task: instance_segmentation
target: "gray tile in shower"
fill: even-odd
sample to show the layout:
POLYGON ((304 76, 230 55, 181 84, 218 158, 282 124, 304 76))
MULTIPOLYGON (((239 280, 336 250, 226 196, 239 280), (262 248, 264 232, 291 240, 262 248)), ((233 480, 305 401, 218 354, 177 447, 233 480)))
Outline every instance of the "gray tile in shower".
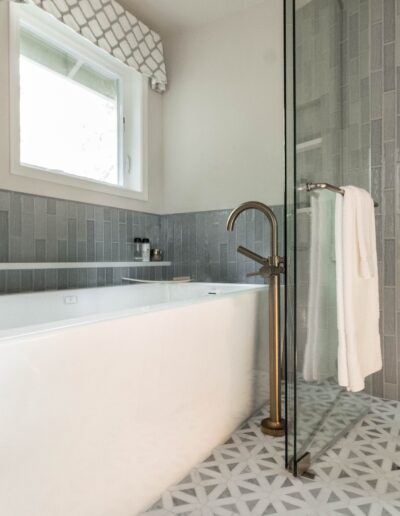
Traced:
POLYGON ((371 16, 371 23, 375 23, 382 20, 383 18, 383 4, 382 0, 371 0, 370 4, 371 16))
POLYGON ((393 335, 385 335, 383 338, 383 360, 384 364, 383 373, 383 378, 384 382, 387 382, 397 384, 397 362, 398 358, 397 355, 396 340, 393 335))
POLYGON ((372 25, 371 30, 371 70, 374 71, 379 70, 383 68, 383 49, 382 42, 383 44, 382 23, 380 22, 372 25))
POLYGON ((395 272, 396 267, 395 240, 393 239, 385 239, 384 242, 384 286, 395 286, 396 275, 395 272))
POLYGON ((396 296, 395 287, 385 287, 383 290, 383 331, 384 335, 390 335, 394 336, 396 331, 396 296))
POLYGON ((384 238, 395 238, 395 191, 392 189, 384 191, 384 206, 385 210, 384 219, 384 238))
POLYGON ((382 119, 371 120, 371 162, 372 166, 381 166, 382 162, 382 119))
POLYGON ((394 43, 389 43, 384 46, 384 91, 390 91, 395 89, 395 47, 394 43))
POLYGON ((375 373, 372 376, 372 391, 374 395, 378 397, 383 398, 383 372, 382 370, 375 373))
POLYGON ((384 383, 384 398, 389 400, 393 400, 397 398, 397 384, 387 383, 388 382, 384 383))
POLYGON ((349 17, 349 58, 351 59, 359 55, 359 14, 360 13, 356 12, 349 17))
MULTIPOLYGON (((384 152, 385 174, 384 173, 385 180, 385 188, 395 188, 395 142, 390 140, 389 142, 385 142, 384 147, 384 152)), ((394 205, 390 208, 394 210, 394 205)))
POLYGON ((395 91, 384 92, 384 108, 383 131, 383 137, 384 141, 395 140, 396 118, 396 96, 395 91))
POLYGON ((395 7, 395 0, 383 0, 384 16, 384 44, 389 43, 395 41, 395 22, 396 18, 395 7))

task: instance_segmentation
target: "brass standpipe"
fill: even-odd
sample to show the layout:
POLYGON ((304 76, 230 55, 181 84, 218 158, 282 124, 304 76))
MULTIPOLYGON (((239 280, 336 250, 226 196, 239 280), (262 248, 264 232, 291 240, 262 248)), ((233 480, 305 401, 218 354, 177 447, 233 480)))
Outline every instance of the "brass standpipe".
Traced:
POLYGON ((281 411, 281 372, 280 349, 280 274, 284 272, 284 258, 278 255, 278 233, 277 220, 272 210, 266 205, 260 202, 254 201, 250 201, 241 205, 232 211, 228 218, 227 225, 227 231, 233 231, 237 219, 242 212, 252 209, 257 210, 264 214, 270 222, 271 228, 271 257, 265 258, 242 246, 238 247, 237 251, 260 264, 262 268, 256 273, 251 273, 246 276, 254 276, 258 275, 270 279, 269 286, 269 372, 270 394, 270 416, 261 421, 261 429, 265 434, 276 437, 285 435, 285 423, 281 411))

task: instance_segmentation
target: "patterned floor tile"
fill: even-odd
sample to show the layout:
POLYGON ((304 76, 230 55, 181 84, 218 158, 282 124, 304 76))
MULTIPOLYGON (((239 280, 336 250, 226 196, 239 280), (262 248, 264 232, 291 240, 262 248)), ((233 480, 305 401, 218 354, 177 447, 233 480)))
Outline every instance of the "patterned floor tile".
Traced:
MULTIPOLYGON (((262 434, 259 428, 260 421, 266 414, 265 410, 258 412, 229 438, 227 442, 216 448, 208 458, 196 467, 178 484, 168 489, 162 496, 144 515, 149 516, 257 516, 278 515, 301 516, 337 516, 341 515, 368 516, 400 516, 400 403, 369 398, 370 411, 346 435, 338 440, 331 449, 319 457, 313 465, 314 479, 295 478, 284 469, 284 438, 275 439, 262 434)), ((335 407, 333 411, 326 411, 326 418, 333 420, 339 412, 352 414, 355 408, 350 397, 345 397, 335 407)), ((316 434, 309 444, 316 447, 324 444, 316 434)), ((332 396, 325 396, 322 403, 332 403, 332 396)))

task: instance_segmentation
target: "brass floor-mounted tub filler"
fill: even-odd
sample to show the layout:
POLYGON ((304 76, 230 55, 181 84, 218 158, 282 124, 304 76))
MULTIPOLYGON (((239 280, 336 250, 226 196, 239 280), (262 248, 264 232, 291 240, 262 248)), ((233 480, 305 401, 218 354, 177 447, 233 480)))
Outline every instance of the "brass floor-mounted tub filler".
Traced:
POLYGON ((265 215, 269 221, 271 226, 271 257, 265 258, 250 250, 242 246, 237 247, 238 252, 260 264, 261 268, 258 272, 249 274, 246 276, 254 276, 258 275, 270 279, 269 286, 269 371, 270 393, 270 416, 261 421, 261 429, 266 434, 277 437, 285 434, 285 425, 281 411, 281 378, 280 343, 280 319, 279 315, 280 305, 280 274, 284 272, 284 258, 278 255, 278 233, 277 220, 272 210, 266 205, 260 202, 254 201, 250 201, 244 203, 232 211, 227 222, 227 231, 233 231, 236 221, 240 214, 248 210, 254 209, 259 211, 265 215))

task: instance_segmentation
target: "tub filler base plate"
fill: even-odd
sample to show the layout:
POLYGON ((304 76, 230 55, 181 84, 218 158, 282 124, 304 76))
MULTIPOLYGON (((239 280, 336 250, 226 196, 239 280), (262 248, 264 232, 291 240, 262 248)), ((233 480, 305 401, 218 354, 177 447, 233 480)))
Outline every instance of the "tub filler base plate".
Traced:
POLYGON ((285 421, 286 420, 282 419, 278 423, 273 421, 269 417, 264 419, 261 422, 261 429, 264 434, 276 437, 284 436, 285 434, 285 421))

